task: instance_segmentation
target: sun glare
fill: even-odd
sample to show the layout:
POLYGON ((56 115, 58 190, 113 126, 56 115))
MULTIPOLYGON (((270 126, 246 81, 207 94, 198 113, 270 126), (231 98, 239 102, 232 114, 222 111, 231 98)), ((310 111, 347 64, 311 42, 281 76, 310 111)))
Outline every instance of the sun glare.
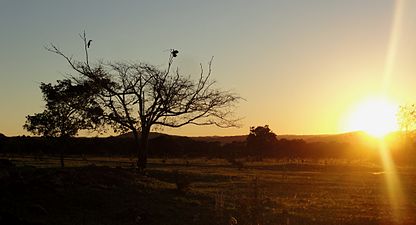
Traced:
POLYGON ((379 138, 383 137, 389 133, 397 130, 398 128, 396 116, 398 108, 397 104, 392 103, 385 98, 372 98, 364 101, 358 104, 351 112, 348 118, 346 130, 351 131, 355 131, 359 130, 367 133, 372 136, 379 138))

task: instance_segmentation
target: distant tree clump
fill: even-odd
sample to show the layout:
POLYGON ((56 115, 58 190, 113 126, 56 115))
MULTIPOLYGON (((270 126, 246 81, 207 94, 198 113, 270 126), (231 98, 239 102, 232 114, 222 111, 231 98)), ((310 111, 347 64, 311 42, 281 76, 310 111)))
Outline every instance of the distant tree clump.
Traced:
POLYGON ((398 118, 398 122, 400 129, 406 133, 407 135, 411 135, 416 129, 416 105, 414 104, 410 105, 400 106, 400 108, 397 116, 398 118))
POLYGON ((260 157, 275 147, 277 142, 277 135, 271 131, 271 130, 268 125, 263 126, 251 127, 250 128, 250 132, 247 138, 247 146, 249 153, 249 154, 260 157))
POLYGON ((3 145, 4 147, 7 138, 4 134, 0 133, 0 151, 3 150, 3 145))
POLYGON ((26 121, 23 127, 28 131, 36 135, 40 135, 46 137, 58 137, 61 145, 61 152, 60 156, 61 160, 61 166, 64 167, 64 153, 63 146, 69 137, 75 136, 79 130, 88 129, 92 129, 100 123, 100 114, 102 114, 100 107, 97 104, 92 98, 93 94, 92 89, 86 84, 78 84, 74 85, 71 80, 67 79, 63 80, 59 80, 56 85, 41 83, 40 88, 42 92, 44 101, 46 102, 45 109, 43 112, 27 116, 26 121))
POLYGON ((91 88, 98 91, 95 100, 101 108, 102 116, 106 123, 113 127, 115 131, 120 133, 131 131, 134 137, 138 151, 137 165, 140 170, 144 170, 147 162, 149 133, 154 126, 180 127, 188 124, 199 125, 215 125, 221 127, 232 127, 237 125, 238 119, 233 116, 232 109, 241 98, 236 94, 229 91, 219 89, 215 87, 215 81, 210 80, 212 59, 208 64, 208 70, 204 71, 202 64, 199 77, 195 80, 181 74, 178 69, 172 70, 173 59, 178 56, 179 51, 172 48, 166 69, 160 69, 155 66, 143 63, 121 62, 111 62, 107 63, 99 62, 92 66, 89 61, 89 42, 84 31, 81 36, 85 52, 85 60, 78 61, 67 55, 54 45, 52 45, 46 49, 63 57, 71 67, 79 75, 73 80, 90 84, 91 88))

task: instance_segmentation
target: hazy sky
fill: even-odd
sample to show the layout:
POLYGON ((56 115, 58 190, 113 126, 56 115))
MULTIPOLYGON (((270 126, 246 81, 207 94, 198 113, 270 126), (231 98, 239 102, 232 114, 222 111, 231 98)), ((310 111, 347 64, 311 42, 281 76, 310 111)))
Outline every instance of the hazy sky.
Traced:
POLYGON ((167 62, 168 49, 174 48, 180 51, 176 64, 186 74, 198 74, 199 62, 206 63, 214 55, 213 76, 223 88, 232 89, 247 100, 241 103, 237 113, 244 118, 240 129, 220 129, 213 127, 186 127, 179 129, 168 129, 164 132, 189 135, 227 135, 248 133, 249 126, 268 124, 278 134, 308 134, 341 132, 340 123, 345 114, 357 101, 380 92, 382 86, 387 54, 394 30, 396 34, 396 44, 388 95, 400 104, 416 102, 416 1, 402 1, 401 10, 395 10, 397 0, 330 0, 212 1, 126 1, 82 0, 62 1, 0 0, 0 132, 9 135, 27 134, 22 128, 26 115, 42 111, 43 107, 39 86, 39 82, 55 82, 71 71, 63 59, 46 51, 43 47, 52 41, 70 55, 82 57, 81 43, 78 34, 84 30, 92 40, 91 59, 118 60, 137 60, 163 66, 167 62), (400 19, 397 26, 393 29, 394 11, 400 19))

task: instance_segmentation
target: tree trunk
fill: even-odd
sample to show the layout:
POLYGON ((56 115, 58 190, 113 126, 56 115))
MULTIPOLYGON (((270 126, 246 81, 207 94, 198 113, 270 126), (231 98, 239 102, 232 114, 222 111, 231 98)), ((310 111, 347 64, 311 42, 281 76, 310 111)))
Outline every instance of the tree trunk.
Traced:
POLYGON ((64 168, 65 164, 64 166, 64 154, 67 142, 66 139, 66 137, 61 137, 59 138, 59 142, 58 146, 60 149, 60 160, 61 168, 64 168))
POLYGON ((140 152, 141 148, 140 145, 140 141, 139 134, 135 128, 134 130, 132 130, 133 135, 134 139, 134 144, 135 148, 138 152, 136 164, 137 168, 140 168, 139 157, 140 159, 140 152))
POLYGON ((138 152, 138 159, 137 164, 139 171, 143 172, 145 169, 147 165, 148 147, 148 141, 150 130, 151 129, 147 127, 143 127, 141 130, 139 147, 138 152))
POLYGON ((61 169, 62 168, 64 168, 64 152, 63 147, 61 147, 60 156, 61 169))

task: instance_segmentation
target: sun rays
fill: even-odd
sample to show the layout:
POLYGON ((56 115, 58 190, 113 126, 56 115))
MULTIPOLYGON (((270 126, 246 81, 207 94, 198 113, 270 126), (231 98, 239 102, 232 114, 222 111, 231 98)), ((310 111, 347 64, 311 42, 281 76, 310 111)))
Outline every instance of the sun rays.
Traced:
MULTIPOLYGON (((400 180, 394 163, 391 156, 391 152, 389 147, 384 139, 379 139, 379 152, 385 173, 386 184, 389 195, 389 200, 392 211, 394 217, 394 221, 396 224, 400 224, 404 217, 403 209, 399 207, 404 204, 405 197, 400 184, 400 180)), ((393 74, 398 48, 399 39, 401 34, 402 20, 403 16, 404 6, 405 0, 396 0, 394 3, 394 11, 389 41, 385 60, 385 64, 382 88, 383 93, 387 94, 389 90, 390 85, 393 78, 393 74)))

